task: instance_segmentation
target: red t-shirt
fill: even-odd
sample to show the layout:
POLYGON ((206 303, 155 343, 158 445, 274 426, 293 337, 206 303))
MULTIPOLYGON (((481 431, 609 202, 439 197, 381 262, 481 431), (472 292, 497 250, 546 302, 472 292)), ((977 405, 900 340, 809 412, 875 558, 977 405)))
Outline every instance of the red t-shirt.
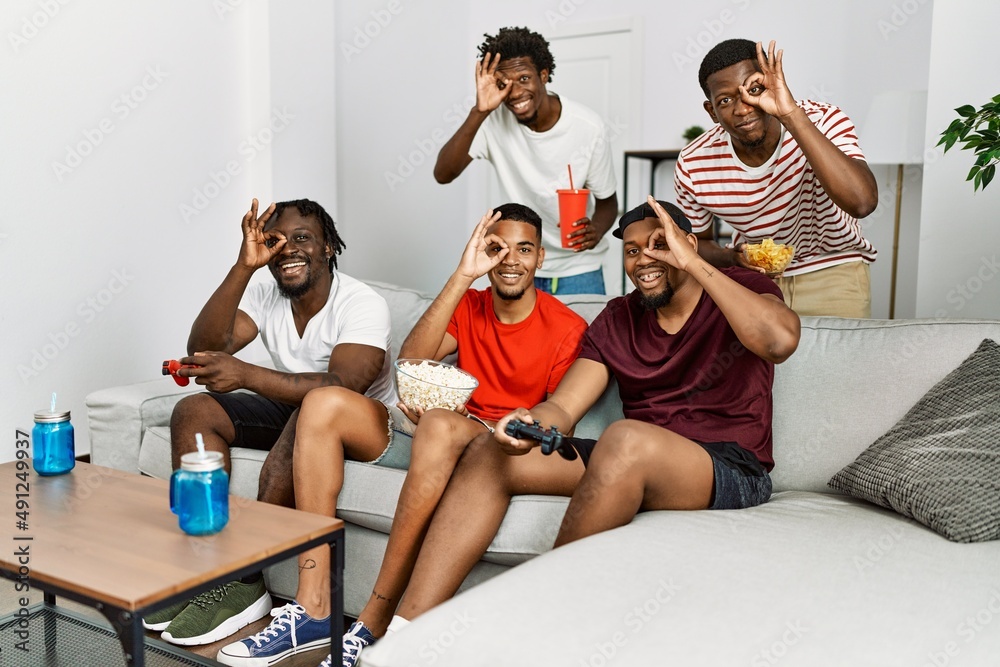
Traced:
MULTIPOLYGON (((705 292, 683 328, 673 335, 666 332, 657 324, 655 312, 646 310, 641 303, 637 292, 609 302, 587 330, 579 357, 605 364, 617 380, 625 417, 661 426, 696 442, 733 442, 754 454, 767 470, 773 469, 771 421, 774 366, 745 348, 714 301, 705 292)), ((782 297, 781 291, 769 277, 743 268, 723 268, 723 273, 754 292, 782 297)))
POLYGON ((484 420, 497 421, 517 407, 531 407, 543 401, 555 388, 577 356, 587 322, 557 299, 538 290, 535 307, 527 319, 515 324, 505 324, 498 320, 493 309, 491 287, 482 291, 470 290, 464 295, 450 321, 446 331, 458 341, 458 367, 470 373, 480 381, 466 406, 468 411, 484 420))

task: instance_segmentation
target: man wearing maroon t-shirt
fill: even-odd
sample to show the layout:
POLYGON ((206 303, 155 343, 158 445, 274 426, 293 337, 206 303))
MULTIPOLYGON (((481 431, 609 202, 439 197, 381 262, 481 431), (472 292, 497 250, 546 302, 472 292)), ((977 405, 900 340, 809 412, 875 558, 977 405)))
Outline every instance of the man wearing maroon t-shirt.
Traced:
POLYGON ((398 616, 408 620, 451 597, 495 536, 513 494, 572 495, 555 546, 629 523, 637 512, 646 510, 733 509, 764 503, 770 495, 772 381, 774 364, 784 361, 798 347, 800 318, 784 304, 780 291, 768 277, 740 267, 717 269, 698 255, 698 241, 686 216, 673 205, 650 201, 623 215, 614 234, 624 241, 625 269, 637 289, 629 295, 612 300, 586 331, 580 356, 548 399, 529 410, 520 408, 499 420, 493 438, 473 442, 458 465, 429 529, 406 594, 399 607, 398 616), (569 438, 580 458, 544 457, 534 440, 516 440, 503 432, 513 418, 568 433, 604 392, 613 377, 617 380, 625 418, 610 425, 597 441, 569 438))

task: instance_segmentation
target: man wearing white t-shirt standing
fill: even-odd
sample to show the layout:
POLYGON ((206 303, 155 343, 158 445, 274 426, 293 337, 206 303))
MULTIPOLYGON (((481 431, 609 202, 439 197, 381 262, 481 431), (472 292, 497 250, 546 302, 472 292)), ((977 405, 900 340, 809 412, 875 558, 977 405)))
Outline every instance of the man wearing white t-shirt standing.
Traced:
MULTIPOLYGON (((259 216, 256 198, 242 220, 243 239, 237 260, 195 319, 181 363, 194 366, 177 371, 210 390, 185 397, 175 406, 171 419, 172 467, 179 468, 181 455, 195 451, 195 433, 202 433, 206 449, 223 453, 226 470, 230 470, 229 448, 235 446, 264 450, 286 446, 288 454, 278 457, 271 474, 291 480, 291 452, 297 408, 310 389, 339 385, 393 406, 397 402, 390 373, 390 314, 385 300, 368 286, 336 270, 336 257, 345 246, 329 214, 316 201, 300 200, 272 204, 259 216), (242 361, 232 356, 259 336, 270 355, 274 370, 242 361), (252 275, 266 265, 274 279, 250 285, 252 275)), ((272 605, 260 573, 218 588, 144 618, 146 629, 163 630, 163 639, 183 646, 216 642, 269 613, 272 605)), ((382 463, 404 454, 402 468, 408 460, 408 438, 393 438, 380 458, 382 463)))
POLYGON ((546 92, 556 66, 545 38, 525 28, 501 28, 495 37, 488 35, 479 48, 480 59, 475 66, 477 100, 463 124, 439 152, 433 175, 440 184, 449 183, 459 176, 474 159, 487 159, 495 168, 505 200, 519 202, 537 211, 543 220, 543 244, 546 255, 545 267, 536 272, 535 287, 552 294, 605 293, 601 262, 609 246, 605 236, 617 217, 616 183, 606 125, 597 113, 572 101, 546 92), (595 198, 592 216, 577 220, 567 248, 561 246, 557 190, 570 188, 567 164, 572 168, 574 187, 589 189, 595 198))
POLYGON ((876 181, 863 156, 853 123, 837 106, 805 100, 796 103, 784 80, 781 52, 771 40, 766 57, 761 44, 740 38, 721 42, 703 58, 698 78, 707 99, 703 107, 718 125, 696 139, 682 151, 674 173, 677 201, 700 238, 699 253, 714 266, 749 266, 741 253, 741 244, 759 242, 766 238, 795 247, 795 257, 777 281, 787 305, 799 314, 863 318, 871 315, 869 264, 876 259, 876 250, 864 236, 858 220, 874 212, 878 198, 876 181), (713 241, 713 216, 723 220, 736 229, 733 246, 725 249, 713 241))

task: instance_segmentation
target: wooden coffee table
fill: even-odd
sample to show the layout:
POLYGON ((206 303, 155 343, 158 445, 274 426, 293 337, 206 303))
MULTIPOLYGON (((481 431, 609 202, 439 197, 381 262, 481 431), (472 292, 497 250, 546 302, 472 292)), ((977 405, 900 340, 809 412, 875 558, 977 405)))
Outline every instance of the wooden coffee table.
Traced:
MULTIPOLYGON (((69 474, 42 478, 20 460, 0 465, 0 576, 45 592, 45 608, 53 612, 57 595, 97 609, 112 623, 124 651, 126 665, 145 665, 143 616, 322 544, 331 545, 331 650, 339 648, 343 629, 343 522, 336 519, 230 496, 230 521, 224 530, 214 536, 192 537, 183 533, 169 507, 167 482, 80 462, 69 474)), ((33 636, 29 640, 34 647, 53 638, 33 636)), ((17 655, 16 647, 5 641, 4 654, 17 655)), ((185 659, 188 664, 218 664, 211 662, 185 659)), ((46 636, 55 629, 46 616, 46 636)))

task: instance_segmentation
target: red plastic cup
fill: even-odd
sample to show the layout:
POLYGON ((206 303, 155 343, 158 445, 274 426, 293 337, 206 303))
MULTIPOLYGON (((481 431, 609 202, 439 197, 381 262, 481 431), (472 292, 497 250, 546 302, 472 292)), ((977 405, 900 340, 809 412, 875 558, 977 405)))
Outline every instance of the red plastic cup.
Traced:
POLYGON ((557 189, 559 208, 561 246, 569 249, 569 235, 575 230, 574 223, 578 220, 585 217, 590 193, 589 189, 557 189))

